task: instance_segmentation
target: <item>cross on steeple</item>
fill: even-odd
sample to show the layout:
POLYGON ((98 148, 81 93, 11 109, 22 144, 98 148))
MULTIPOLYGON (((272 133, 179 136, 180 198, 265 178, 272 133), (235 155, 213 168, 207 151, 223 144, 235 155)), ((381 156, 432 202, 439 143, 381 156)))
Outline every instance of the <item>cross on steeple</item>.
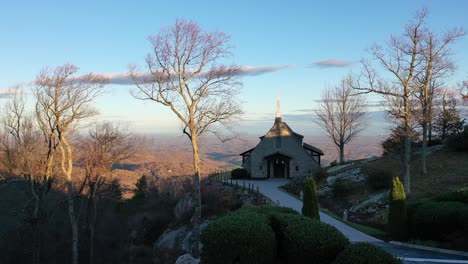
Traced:
POLYGON ((280 103, 280 98, 281 97, 277 96, 277 105, 276 114, 276 118, 281 118, 280 103))

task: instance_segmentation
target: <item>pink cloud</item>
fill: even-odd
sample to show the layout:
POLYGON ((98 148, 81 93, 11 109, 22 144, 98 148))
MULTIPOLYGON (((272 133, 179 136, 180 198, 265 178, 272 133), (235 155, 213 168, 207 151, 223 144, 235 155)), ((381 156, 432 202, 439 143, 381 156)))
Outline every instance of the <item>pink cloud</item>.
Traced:
POLYGON ((341 68, 348 67, 354 64, 355 62, 348 61, 337 59, 325 59, 327 60, 323 60, 315 62, 312 63, 312 66, 316 66, 322 68, 341 68))

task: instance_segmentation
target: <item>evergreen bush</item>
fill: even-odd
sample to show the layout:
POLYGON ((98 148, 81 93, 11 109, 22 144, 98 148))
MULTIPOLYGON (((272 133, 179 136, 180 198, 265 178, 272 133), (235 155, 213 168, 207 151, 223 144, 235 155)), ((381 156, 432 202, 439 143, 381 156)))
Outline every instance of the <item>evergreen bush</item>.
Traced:
POLYGON ((317 195, 316 186, 314 180, 311 178, 307 178, 304 190, 302 213, 303 215, 311 218, 314 219, 320 220, 319 209, 317 195))
POLYGON ((407 239, 407 222, 406 201, 406 197, 403 184, 398 177, 394 177, 393 182, 390 198, 390 205, 388 219, 388 227, 389 233, 392 239, 400 241, 403 241, 407 239))
POLYGON ((345 248, 345 250, 340 253, 333 263, 334 264, 398 264, 402 263, 402 261, 394 257, 383 249, 368 243, 363 243, 362 242, 358 243, 352 244, 345 248))
POLYGON ((333 190, 335 197, 344 197, 348 195, 352 191, 352 187, 346 181, 342 180, 336 180, 331 186, 333 190))
POLYGON ((231 178, 236 179, 246 178, 250 178, 250 176, 247 170, 242 168, 237 168, 231 171, 231 178))
POLYGON ((329 225, 302 215, 286 214, 274 216, 272 220, 273 229, 275 230, 278 243, 278 256, 282 263, 292 263, 299 264, 303 263, 314 264, 324 264, 331 263, 336 257, 349 243, 348 239, 340 232, 335 228, 329 225))
POLYGON ((456 201, 468 204, 468 189, 462 189, 460 190, 454 191, 441 194, 436 197, 435 200, 440 201, 456 201))
POLYGON ((271 227, 268 219, 265 215, 246 210, 240 210, 217 219, 208 225, 201 235, 201 241, 203 245, 203 251, 201 257, 202 263, 211 264, 228 264, 232 263, 247 264, 262 263, 269 264, 275 262, 276 254, 276 242, 275 235, 271 227))
POLYGON ((368 177, 367 182, 369 185, 373 190, 389 189, 392 187, 392 183, 393 177, 391 172, 387 170, 380 169, 376 168, 368 167, 366 169, 365 167, 365 172, 368 177))

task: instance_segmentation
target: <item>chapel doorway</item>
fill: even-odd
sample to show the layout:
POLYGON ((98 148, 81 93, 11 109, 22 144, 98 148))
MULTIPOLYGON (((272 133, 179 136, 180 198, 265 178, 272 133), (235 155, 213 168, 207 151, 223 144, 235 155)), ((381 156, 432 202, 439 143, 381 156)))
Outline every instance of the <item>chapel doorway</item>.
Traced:
POLYGON ((291 158, 288 156, 278 153, 276 153, 265 158, 267 162, 267 169, 268 167, 267 176, 269 178, 290 178, 289 171, 289 163, 291 158))

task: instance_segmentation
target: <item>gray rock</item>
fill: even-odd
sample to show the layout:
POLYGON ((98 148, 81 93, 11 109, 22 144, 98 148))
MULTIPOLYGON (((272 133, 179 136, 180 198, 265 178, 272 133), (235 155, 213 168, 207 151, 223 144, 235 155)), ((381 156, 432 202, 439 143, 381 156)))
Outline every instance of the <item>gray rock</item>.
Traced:
MULTIPOLYGON (((192 251, 191 243, 193 234, 192 230, 189 230, 191 231, 187 233, 180 243, 179 247, 185 252, 191 253, 192 251)), ((200 227, 200 232, 203 232, 210 222, 210 220, 207 220, 201 224, 200 227)), ((200 248, 202 248, 202 246, 200 243, 200 248)))
POLYGON ((188 226, 182 226, 178 228, 173 230, 165 231, 159 238, 156 242, 154 248, 155 251, 158 252, 166 250, 173 250, 177 248, 182 248, 181 245, 183 241, 186 237, 191 231, 191 228, 188 226))
POLYGON ((196 203, 195 194, 191 193, 188 193, 182 198, 178 201, 176 205, 174 210, 174 214, 177 220, 179 221, 191 216, 193 213, 196 203))
POLYGON ((367 213, 373 213, 379 210, 386 208, 388 205, 388 199, 389 193, 390 192, 387 191, 380 193, 369 197, 369 198, 354 205, 348 210, 352 212, 367 213))
POLYGON ((380 159, 380 157, 372 156, 374 157, 371 157, 365 160, 361 161, 361 164, 364 164, 375 161, 380 159))
POLYGON ((175 264, 198 264, 200 263, 200 259, 197 259, 193 257, 193 256, 189 254, 186 254, 181 256, 176 260, 175 264))
POLYGON ((329 186, 324 186, 326 187, 320 188, 317 192, 318 196, 327 197, 325 198, 331 197, 335 196, 334 195, 333 189, 329 186))
POLYGON ((360 168, 357 168, 349 170, 338 174, 337 175, 328 177, 326 180, 329 185, 331 185, 337 181, 340 180, 345 180, 355 182, 360 182, 365 181, 367 180, 367 176, 362 174, 360 174, 360 168))
POLYGON ((327 169, 327 173, 333 173, 340 170, 352 165, 353 165, 353 163, 349 163, 347 164, 341 165, 330 167, 332 168, 327 169))

